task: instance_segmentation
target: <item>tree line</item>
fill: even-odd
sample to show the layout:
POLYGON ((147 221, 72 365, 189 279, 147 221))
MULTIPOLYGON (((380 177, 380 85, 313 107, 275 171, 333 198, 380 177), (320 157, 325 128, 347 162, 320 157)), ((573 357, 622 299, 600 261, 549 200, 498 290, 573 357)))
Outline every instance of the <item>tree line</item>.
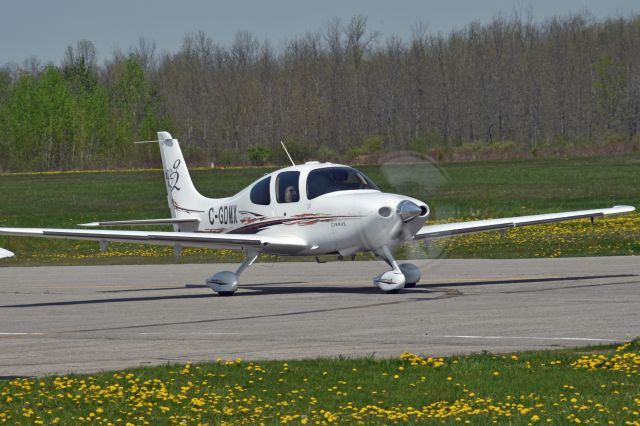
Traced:
POLYGON ((127 52, 116 51, 100 65, 94 44, 84 39, 68 47, 60 64, 41 64, 36 58, 0 67, 0 171, 45 170, 158 166, 156 147, 135 145, 133 141, 154 139, 157 130, 167 130, 181 140, 187 159, 200 164, 242 164, 286 161, 278 142, 284 140, 295 159, 352 159, 381 152, 410 149, 424 153, 443 152, 461 147, 503 146, 534 151, 557 146, 639 142, 640 118, 640 16, 598 20, 584 14, 553 18, 537 23, 518 15, 497 18, 488 24, 472 23, 448 34, 431 34, 425 25, 415 25, 411 38, 383 37, 368 27, 366 18, 359 15, 345 22, 334 19, 319 30, 292 39, 277 48, 245 31, 238 32, 230 45, 219 45, 202 31, 186 35, 179 51, 159 54, 155 43, 143 38, 127 52))

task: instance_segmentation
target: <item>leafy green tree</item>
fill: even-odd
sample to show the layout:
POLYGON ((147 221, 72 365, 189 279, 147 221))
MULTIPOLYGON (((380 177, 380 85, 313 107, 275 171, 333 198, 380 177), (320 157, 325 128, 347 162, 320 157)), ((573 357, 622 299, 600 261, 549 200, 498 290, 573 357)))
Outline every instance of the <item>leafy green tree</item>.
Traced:
POLYGON ((65 78, 70 84, 75 94, 80 94, 92 92, 95 88, 98 82, 97 77, 96 50, 92 42, 87 40, 82 40, 78 42, 75 50, 69 45, 66 51, 62 66, 62 70, 65 78))
POLYGON ((37 135, 37 147, 43 153, 38 168, 45 169, 62 169, 71 168, 76 161, 78 152, 74 143, 73 124, 74 100, 69 87, 60 70, 53 66, 48 66, 40 76, 37 82, 35 102, 39 103, 31 108, 35 111, 35 121, 38 126, 35 130, 37 135))
POLYGON ((257 145, 248 149, 248 153, 249 159, 252 163, 260 165, 267 163, 270 159, 272 154, 270 149, 264 147, 257 145))
POLYGON ((155 85, 146 75, 140 59, 136 55, 132 54, 113 64, 114 79, 109 92, 110 100, 112 139, 103 145, 103 155, 113 155, 112 162, 116 164, 123 162, 130 164, 135 162, 136 153, 133 142, 137 140, 146 140, 155 138, 156 132, 161 128, 166 128, 169 122, 163 111, 164 104, 155 85))

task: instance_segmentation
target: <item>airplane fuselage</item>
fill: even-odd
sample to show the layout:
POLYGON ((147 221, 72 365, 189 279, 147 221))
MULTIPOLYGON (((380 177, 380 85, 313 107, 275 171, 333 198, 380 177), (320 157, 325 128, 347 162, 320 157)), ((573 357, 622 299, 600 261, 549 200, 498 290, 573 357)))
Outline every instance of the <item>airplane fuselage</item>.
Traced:
MULTIPOLYGON (((318 178, 317 174, 340 173, 344 170, 359 172, 349 167, 336 164, 314 162, 281 169, 266 175, 232 197, 217 199, 207 199, 196 206, 174 204, 178 212, 183 211, 199 218, 197 232, 227 234, 289 235, 304 239, 308 243, 306 249, 276 253, 287 255, 313 255, 338 254, 345 256, 386 246, 392 248, 409 239, 422 227, 430 211, 424 202, 410 197, 381 192, 377 188, 349 189, 332 190, 328 188, 314 189, 310 187, 318 178), (408 223, 402 223, 395 214, 402 201, 409 201, 421 209, 419 216, 423 220, 412 220, 408 223), (282 179, 288 176, 287 186, 295 192, 295 196, 283 197, 282 179), (310 173, 316 173, 310 180, 310 173), (330 192, 316 194, 325 190, 330 192)), ((264 247, 263 252, 270 252, 269 247, 264 247)))

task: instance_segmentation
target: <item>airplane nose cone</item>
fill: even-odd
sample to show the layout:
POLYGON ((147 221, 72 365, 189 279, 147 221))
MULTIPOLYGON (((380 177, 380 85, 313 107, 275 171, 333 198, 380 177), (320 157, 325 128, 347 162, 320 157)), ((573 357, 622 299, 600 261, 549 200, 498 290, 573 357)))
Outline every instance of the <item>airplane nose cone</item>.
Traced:
POLYGON ((398 204, 397 211, 398 215, 404 223, 406 223, 426 213, 423 209, 426 209, 426 207, 421 207, 412 202, 413 201, 405 200, 398 204))

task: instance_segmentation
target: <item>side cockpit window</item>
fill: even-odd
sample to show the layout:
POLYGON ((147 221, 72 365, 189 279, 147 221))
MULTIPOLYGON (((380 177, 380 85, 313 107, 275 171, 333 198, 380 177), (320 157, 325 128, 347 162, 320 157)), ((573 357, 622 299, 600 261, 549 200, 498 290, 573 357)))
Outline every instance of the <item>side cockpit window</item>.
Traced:
POLYGON ((299 180, 300 172, 296 171, 290 171, 286 172, 283 172, 278 175, 276 182, 277 203, 290 203, 299 201, 299 180))
POLYGON ((252 203, 262 205, 270 205, 270 181, 271 177, 268 177, 256 183, 251 190, 250 195, 250 199, 252 203))
POLYGON ((310 172, 307 178, 307 196, 309 200, 325 194, 338 191, 353 190, 379 190, 375 183, 358 170, 348 167, 329 167, 314 170, 310 172))

